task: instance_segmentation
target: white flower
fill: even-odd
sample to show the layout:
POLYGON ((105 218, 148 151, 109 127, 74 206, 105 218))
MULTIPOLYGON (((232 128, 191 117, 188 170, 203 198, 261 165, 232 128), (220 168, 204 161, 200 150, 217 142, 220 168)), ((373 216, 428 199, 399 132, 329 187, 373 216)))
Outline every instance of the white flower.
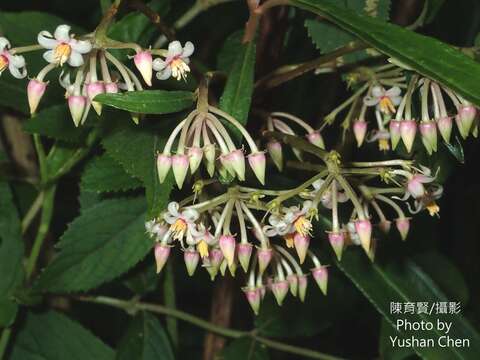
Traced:
POLYGON ((386 114, 392 114, 396 112, 395 106, 398 106, 400 103, 402 98, 401 93, 401 89, 396 86, 386 90, 381 86, 377 86, 372 87, 372 92, 371 96, 365 96, 363 101, 365 105, 370 106, 377 106, 377 109, 386 114))
POLYGON ((217 240, 205 226, 204 224, 200 224, 197 229, 192 229, 191 234, 192 232, 193 237, 187 237, 187 241, 186 241, 188 245, 192 246, 196 245, 197 250, 202 258, 205 258, 209 256, 208 248, 216 244, 217 240))
POLYGON ((43 47, 49 50, 44 53, 43 56, 46 61, 50 63, 57 64, 61 66, 66 62, 73 67, 78 67, 84 64, 83 54, 89 53, 92 49, 92 44, 88 41, 74 39, 72 35, 69 34, 71 27, 67 25, 61 25, 56 28, 53 36, 49 31, 41 31, 38 35, 38 43, 43 47))
POLYGON ((5 37, 0 37, 0 76, 7 67, 9 71, 15 78, 20 79, 24 78, 28 74, 25 67, 26 65, 24 57, 19 55, 13 55, 9 50, 11 46, 9 41, 5 37))
POLYGON ((361 245, 360 237, 359 236, 356 230, 354 222, 349 222, 348 224, 347 222, 346 228, 348 235, 349 238, 352 243, 356 245, 361 245))
POLYGON ((189 41, 185 43, 184 48, 179 41, 174 41, 169 44, 167 55, 165 60, 158 58, 153 61, 153 69, 158 72, 156 75, 159 80, 165 80, 173 76, 176 80, 185 79, 188 72, 190 72, 190 68, 188 65, 190 61, 189 57, 194 53, 194 45, 189 41))
POLYGON ((161 241, 163 237, 169 229, 165 225, 160 223, 157 219, 153 219, 151 220, 146 222, 145 224, 145 228, 146 232, 149 236, 149 237, 157 239, 155 240, 157 241, 161 241))
MULTIPOLYGON (((321 202, 323 206, 329 209, 333 208, 332 207, 332 194, 330 189, 324 191, 321 197, 321 202)), ((342 203, 348 201, 348 198, 343 191, 338 191, 337 189, 337 202, 342 203)), ((319 179, 312 184, 314 190, 315 188, 314 193, 317 193, 320 189, 324 182, 324 180, 323 179, 319 179)))
POLYGON ((180 212, 179 211, 179 204, 176 202, 170 202, 168 206, 168 211, 163 215, 164 219, 170 226, 169 231, 173 234, 173 239, 178 240, 182 240, 186 234, 188 237, 192 236, 192 232, 195 231, 195 221, 198 219, 199 215, 197 211, 193 209, 186 209, 180 212))
POLYGON ((270 225, 263 226, 263 231, 267 237, 283 236, 291 232, 292 232, 292 224, 288 223, 284 220, 283 216, 274 214, 272 214, 268 221, 270 225))
POLYGON ((313 206, 313 201, 305 201, 301 209, 297 206, 286 208, 284 218, 285 222, 290 225, 291 232, 295 231, 303 236, 310 235, 312 228, 312 224, 309 218, 307 218, 307 214, 309 213, 313 206))

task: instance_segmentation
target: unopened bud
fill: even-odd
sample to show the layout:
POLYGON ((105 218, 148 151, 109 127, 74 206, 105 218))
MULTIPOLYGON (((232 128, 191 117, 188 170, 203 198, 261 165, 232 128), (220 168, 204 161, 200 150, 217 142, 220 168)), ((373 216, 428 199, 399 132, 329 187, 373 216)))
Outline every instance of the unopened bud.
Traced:
POLYGON ((170 254, 170 251, 171 247, 167 245, 164 245, 158 242, 155 246, 154 253, 156 264, 156 269, 157 275, 162 270, 170 254))
POLYGON ((401 121, 393 120, 391 120, 389 124, 390 139, 391 141, 392 150, 395 150, 401 138, 401 121))
POLYGON ((184 260, 188 274, 191 276, 194 274, 197 267, 200 259, 200 253, 194 250, 188 249, 184 251, 184 260))
POLYGON ((27 89, 28 101, 30 110, 30 114, 34 114, 36 111, 38 107, 39 103, 45 92, 46 91, 47 83, 36 79, 31 79, 28 84, 27 89))
POLYGON ((238 259, 242 268, 245 272, 247 272, 253 248, 253 246, 249 243, 239 243, 236 248, 237 254, 238 259))
POLYGON ((183 185, 184 181, 186 177, 189 165, 189 160, 187 155, 181 154, 177 154, 172 156, 172 167, 174 175, 178 188, 181 189, 183 185))
POLYGON ((289 288, 291 293, 293 296, 297 296, 298 290, 298 279, 296 274, 291 274, 287 276, 287 280, 289 284, 289 288))
POLYGON ((315 131, 306 135, 307 138, 309 142, 318 147, 322 149, 325 149, 325 147, 323 139, 319 131, 315 131))
POLYGON ((361 244, 365 251, 368 253, 370 249, 371 237, 372 232, 372 228, 371 224, 369 220, 357 220, 355 223, 355 229, 360 239, 361 244))
POLYGON ((259 273, 262 274, 268 266, 272 258, 273 252, 271 248, 263 249, 265 248, 258 248, 257 251, 259 269, 259 273))
POLYGON ((324 295, 327 295, 328 277, 328 268, 325 266, 321 266, 311 270, 313 276, 317 284, 324 295))
POLYGON ((203 155, 203 151, 201 148, 197 147, 192 147, 188 149, 188 153, 190 168, 191 173, 194 174, 195 172, 198 168, 201 163, 203 155))
POLYGON ((262 152, 255 152, 257 153, 253 153, 248 156, 248 160, 249 164, 253 171, 255 175, 262 185, 266 184, 265 183, 265 179, 266 159, 265 154, 262 152))
POLYGON ((437 151, 437 132, 436 123, 432 121, 427 121, 425 122, 421 122, 419 126, 419 129, 422 137, 422 141, 428 153, 431 155, 432 153, 437 151))
POLYGON ((294 236, 294 243, 295 249, 299 258, 300 265, 301 263, 302 265, 305 260, 310 242, 310 237, 307 235, 301 235, 300 233, 296 233, 294 236))
POLYGON ((308 280, 306 275, 304 274, 302 275, 297 276, 298 280, 298 292, 299 298, 301 302, 304 302, 306 295, 308 284, 308 280))
POLYGON ((235 255, 235 249, 236 245, 235 238, 231 235, 222 235, 219 240, 219 246, 223 254, 223 255, 227 262, 227 265, 230 266, 233 264, 235 255))
POLYGON ((77 96, 73 95, 68 97, 68 104, 71 115, 74 123, 76 127, 78 127, 83 117, 87 101, 85 97, 83 96, 77 96))
POLYGON ((153 62, 152 55, 150 51, 143 51, 137 53, 134 57, 134 61, 135 65, 141 74, 145 82, 149 86, 153 85, 152 84, 153 62))
POLYGON ((414 120, 402 120, 401 123, 400 129, 401 135, 402 140, 407 150, 407 152, 411 152, 415 138, 417 128, 416 121, 414 120))
POLYGON ((289 288, 289 283, 286 279, 282 281, 276 281, 271 284, 271 289, 278 304, 280 306, 282 305, 285 298, 288 292, 289 288))
POLYGON ((463 105, 459 107, 457 116, 455 118, 457 126, 461 135, 465 139, 469 134, 471 129, 477 113, 476 107, 469 105, 463 105))
POLYGON ((258 315, 261 299, 261 293, 259 288, 249 287, 242 289, 252 309, 256 315, 258 315))
POLYGON ((172 165, 172 159, 170 155, 162 154, 158 154, 157 157, 157 170, 159 178, 159 183, 163 183, 172 165))
POLYGON ((410 227, 410 220, 409 218, 405 218, 403 217, 404 218, 399 218, 395 221, 397 229, 399 232, 401 236, 402 240, 406 240, 410 227))
POLYGON ((112 82, 110 83, 105 83, 105 92, 108 94, 114 94, 119 92, 119 89, 117 84, 112 82))
POLYGON ((94 109, 98 115, 101 115, 102 108, 102 104, 93 100, 96 96, 100 94, 105 93, 105 87, 103 83, 101 82, 92 82, 94 83, 87 84, 86 87, 87 94, 89 98, 92 102, 92 105, 94 109))
POLYGON ((283 168, 283 154, 282 147, 281 143, 275 140, 270 140, 267 144, 266 146, 270 156, 274 163, 280 172, 283 168))
POLYGON ((342 232, 330 232, 329 234, 328 232, 328 237, 330 244, 332 247, 335 253, 338 260, 340 261, 342 257, 345 239, 344 233, 342 232))
POLYGON ((353 125, 353 132, 357 143, 357 147, 361 147, 364 141, 366 135, 367 129, 367 123, 364 121, 355 121, 353 125))
POLYGON ((450 142, 452 127, 453 122, 451 117, 445 116, 446 117, 442 117, 437 120, 437 125, 440 133, 444 141, 448 143, 450 142))

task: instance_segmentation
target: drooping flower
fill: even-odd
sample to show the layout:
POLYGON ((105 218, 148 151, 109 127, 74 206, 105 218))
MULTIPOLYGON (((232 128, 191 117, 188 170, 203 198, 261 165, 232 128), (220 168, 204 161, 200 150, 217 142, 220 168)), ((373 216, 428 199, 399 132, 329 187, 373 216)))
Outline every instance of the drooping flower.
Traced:
POLYGON ((12 76, 18 79, 24 78, 28 74, 25 67, 26 65, 24 57, 19 55, 13 55, 9 50, 11 46, 9 41, 4 37, 0 37, 0 77, 4 70, 8 69, 12 76))
POLYGON ((66 63, 73 67, 78 67, 84 64, 83 54, 89 53, 92 49, 92 45, 90 41, 75 39, 70 33, 71 27, 68 25, 59 25, 56 29, 53 36, 49 31, 41 31, 38 35, 38 43, 43 47, 49 50, 44 53, 43 56, 46 61, 50 63, 62 66, 66 63))
MULTIPOLYGON (((332 193, 330 189, 326 189, 323 193, 321 197, 321 202, 323 206, 329 209, 333 208, 332 207, 332 193)), ((343 191, 337 191, 337 196, 336 198, 337 202, 342 203, 348 201, 348 197, 346 195, 343 191)), ((322 186, 325 180, 321 179, 317 179, 312 185, 314 189, 314 193, 318 192, 322 186)))
POLYGON ((376 106, 378 110, 385 114, 393 114, 396 112, 396 108, 400 103, 402 98, 401 95, 401 89, 396 86, 386 90, 381 86, 373 86, 371 96, 366 96, 364 99, 364 104, 368 106, 376 106))
POLYGON ((189 57, 194 53, 194 45, 188 41, 183 47, 179 41, 174 41, 169 44, 166 58, 163 60, 157 57, 153 62, 153 69, 158 72, 156 75, 159 80, 164 80, 169 79, 172 75, 177 80, 185 80, 188 72, 190 72, 190 68, 188 65, 190 61, 189 57))
POLYGON ((180 205, 176 202, 170 202, 168 206, 168 211, 164 215, 164 219, 170 226, 169 230, 172 234, 172 238, 175 240, 181 240, 186 236, 193 236, 192 232, 195 227, 195 221, 198 219, 199 215, 197 211, 193 209, 186 209, 180 212, 179 209, 180 205))
POLYGON ((310 201, 305 201, 301 209, 299 207, 295 206, 286 209, 284 218, 287 223, 293 225, 293 230, 302 235, 303 236, 311 235, 312 228, 312 224, 310 220, 307 215, 312 208, 314 202, 310 201))

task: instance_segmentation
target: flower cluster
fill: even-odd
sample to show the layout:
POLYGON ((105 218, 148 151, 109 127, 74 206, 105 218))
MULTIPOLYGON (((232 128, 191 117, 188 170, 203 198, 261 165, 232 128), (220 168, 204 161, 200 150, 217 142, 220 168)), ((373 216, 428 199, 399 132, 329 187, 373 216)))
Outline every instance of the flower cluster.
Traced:
POLYGON ((244 271, 246 284, 243 290, 253 310, 257 313, 267 290, 271 291, 280 306, 289 292, 303 301, 306 293, 308 278, 302 266, 308 259, 313 267, 310 272, 323 293, 327 293, 328 267, 322 264, 310 245, 314 232, 313 219, 322 216, 332 224, 326 235, 336 257, 340 261, 345 248, 350 245, 360 245, 373 260, 376 244, 376 226, 385 233, 389 231, 392 221, 388 219, 393 212, 395 225, 404 241, 407 236, 411 222, 402 209, 401 203, 405 203, 412 214, 426 208, 433 216, 439 209, 434 200, 441 196, 442 188, 434 183, 435 178, 426 167, 417 168, 407 161, 341 164, 338 153, 331 152, 326 160, 328 167, 295 189, 275 190, 250 188, 237 185, 231 186, 223 194, 211 197, 206 189, 211 189, 217 193, 221 184, 213 180, 199 180, 194 186, 196 193, 179 203, 173 202, 156 218, 146 223, 147 233, 157 241, 154 250, 158 273, 162 270, 171 252, 172 247, 178 244, 182 250, 188 275, 193 275, 200 262, 213 279, 219 274, 225 275, 227 268, 234 277, 239 264, 244 271), (370 185, 372 174, 376 181, 393 185, 392 187, 370 185), (344 219, 340 214, 340 210, 350 212, 350 216, 344 219), (298 205, 283 205, 288 201, 295 201, 298 205), (413 198, 413 208, 407 201, 413 198))
MULTIPOLYGON (((129 91, 143 90, 143 86, 137 75, 113 55, 110 49, 133 49, 136 53, 133 57, 134 63, 146 84, 151 87, 154 70, 159 80, 165 80, 172 77, 178 80, 185 79, 190 70, 189 63, 189 57, 194 53, 194 45, 188 41, 183 47, 179 41, 174 41, 169 44, 167 49, 151 49, 145 50, 136 44, 122 43, 107 38, 100 41, 91 34, 78 37, 71 33, 71 27, 67 25, 59 25, 52 34, 47 31, 40 31, 37 39, 39 47, 48 50, 43 53, 43 58, 48 64, 34 77, 29 82, 27 88, 28 100, 31 114, 35 114, 49 82, 47 78, 48 74, 59 66, 62 70, 59 80, 60 85, 65 89, 65 95, 75 126, 79 126, 85 122, 91 107, 100 115, 102 108, 100 103, 93 101, 96 96, 103 93, 117 93, 122 90, 129 91), (154 60, 153 55, 159 56, 154 60)), ((11 48, 8 40, 0 37, 0 74, 7 68, 14 77, 23 78, 27 75, 25 59, 16 53, 36 50, 37 46, 28 46, 20 48, 11 48)), ((138 123, 138 115, 132 113, 132 119, 138 123)))
POLYGON ((199 104, 196 110, 192 111, 187 117, 178 124, 169 137, 162 152, 157 155, 157 166, 160 183, 163 183, 171 168, 178 187, 182 188, 189 169, 192 175, 196 172, 203 160, 208 173, 212 178, 217 168, 223 178, 229 177, 244 181, 246 171, 244 150, 237 147, 225 123, 236 129, 242 134, 248 145, 250 152, 247 156, 248 163, 258 180, 264 185, 266 160, 264 152, 259 150, 254 140, 248 132, 235 118, 223 111, 207 104, 202 104, 203 99, 199 99, 199 104), (175 145, 175 150, 172 156, 172 150, 175 145))
POLYGON ((450 142, 454 118, 461 137, 466 138, 471 132, 476 137, 478 133, 477 109, 469 102, 448 88, 426 78, 422 78, 414 74, 410 78, 408 86, 402 69, 391 64, 369 69, 360 68, 346 78, 351 83, 365 82, 352 96, 333 111, 326 118, 326 123, 330 124, 339 112, 350 106, 350 110, 344 122, 344 128, 348 128, 350 123, 359 148, 365 141, 378 141, 380 150, 395 150, 401 140, 409 154, 412 151, 416 135, 420 134, 423 145, 429 154, 437 151, 438 145, 438 132, 446 143, 450 142), (374 108, 375 126, 368 137, 367 108, 374 108), (414 106, 418 98, 419 106, 414 106), (402 89, 406 90, 402 97, 402 89))

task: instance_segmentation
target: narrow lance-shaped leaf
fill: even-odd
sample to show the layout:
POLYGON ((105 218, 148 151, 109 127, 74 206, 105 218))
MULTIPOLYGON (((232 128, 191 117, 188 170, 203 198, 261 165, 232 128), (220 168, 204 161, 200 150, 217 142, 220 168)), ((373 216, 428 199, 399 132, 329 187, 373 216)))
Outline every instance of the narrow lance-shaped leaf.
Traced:
POLYGON ((397 332, 398 338, 409 338, 413 336, 419 339, 432 339, 435 345, 432 347, 412 346, 416 353, 426 359, 466 359, 475 358, 480 351, 480 334, 465 320, 461 314, 449 313, 437 313, 434 308, 430 313, 431 307, 438 303, 450 301, 425 272, 412 259, 402 263, 389 265, 388 268, 383 268, 376 264, 372 264, 362 252, 353 250, 347 252, 341 262, 337 262, 338 267, 347 275, 385 319, 393 326, 397 326, 397 321, 420 322, 430 322, 434 325, 431 330, 415 331, 398 323, 399 327, 397 332), (428 313, 416 311, 412 314, 403 312, 398 314, 391 310, 391 302, 406 303, 412 303, 416 305, 418 301, 428 302, 428 313), (469 339, 469 347, 440 347, 447 339, 441 337, 446 335, 453 339, 469 339), (448 334, 438 329, 437 322, 439 321, 450 323, 451 327, 448 334))
POLYGON ((256 48, 254 40, 246 44, 242 45, 240 50, 232 67, 223 93, 220 100, 220 108, 234 117, 242 124, 246 123, 250 108, 253 90, 255 65, 256 48))
POLYGON ((60 251, 40 276, 35 286, 38 290, 57 292, 65 292, 89 290, 115 278, 124 273, 145 257, 153 245, 152 241, 146 236, 144 227, 146 206, 143 198, 136 198, 132 199, 117 199, 104 201, 82 212, 80 216, 73 221, 62 237, 58 245, 60 251))
POLYGON ((188 108, 192 106, 195 98, 193 92, 181 91, 147 90, 144 91, 140 91, 111 94, 100 94, 95 97, 95 101, 119 109, 142 114, 165 114, 177 112, 188 108))
POLYGON ((478 106, 480 106, 480 88, 477 83, 480 76, 480 64, 452 47, 433 38, 428 37, 372 17, 359 15, 354 12, 340 7, 327 0, 290 0, 291 4, 297 6, 326 17, 334 23, 353 34, 381 52, 395 59, 412 68, 421 74, 439 82, 455 91, 478 106))

